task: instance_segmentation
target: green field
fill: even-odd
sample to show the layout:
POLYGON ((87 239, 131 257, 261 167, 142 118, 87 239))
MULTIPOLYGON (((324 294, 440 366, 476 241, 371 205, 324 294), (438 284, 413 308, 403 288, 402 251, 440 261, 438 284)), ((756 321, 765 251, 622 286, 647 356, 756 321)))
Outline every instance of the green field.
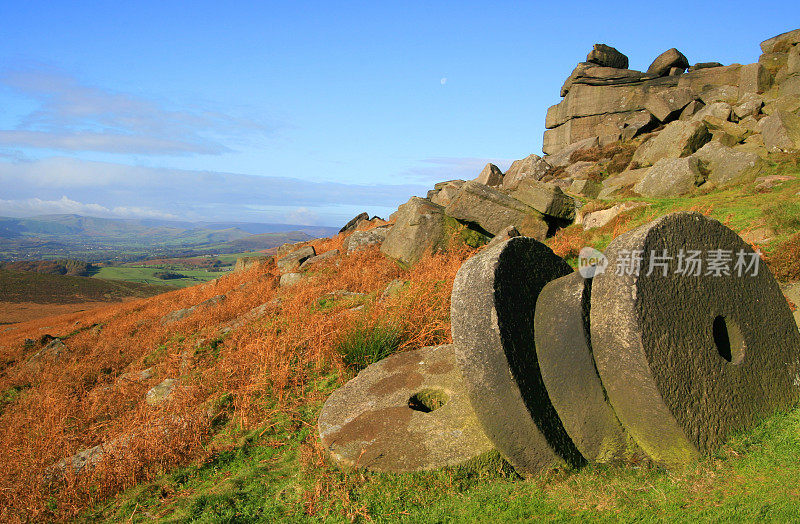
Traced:
POLYGON ((151 267, 102 267, 92 278, 161 285, 177 287, 186 287, 205 282, 218 278, 228 271, 214 271, 181 269, 171 267, 170 271, 176 272, 186 276, 186 278, 162 279, 154 274, 164 272, 165 268, 151 267))

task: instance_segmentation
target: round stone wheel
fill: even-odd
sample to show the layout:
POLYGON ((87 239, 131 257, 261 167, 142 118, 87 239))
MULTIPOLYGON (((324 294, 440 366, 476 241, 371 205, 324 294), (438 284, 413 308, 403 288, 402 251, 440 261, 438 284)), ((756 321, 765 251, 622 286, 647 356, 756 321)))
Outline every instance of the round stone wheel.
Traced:
POLYGON ((542 290, 537 301, 534 322, 537 358, 548 395, 565 429, 583 457, 590 462, 609 463, 638 462, 645 458, 633 440, 622 427, 607 399, 594 362, 589 333, 589 313, 592 279, 584 279, 580 273, 575 272, 550 282, 542 290))
POLYGON ((740 251, 752 255, 754 251, 737 234, 718 222, 696 213, 674 213, 615 238, 605 253, 609 260, 606 272, 595 276, 592 287, 590 320, 592 345, 597 368, 610 401, 621 423, 651 458, 668 466, 680 466, 719 446, 730 433, 753 426, 765 415, 792 406, 798 396, 800 361, 800 336, 779 286, 762 261, 755 276, 752 271, 715 276, 707 262, 713 249, 733 252, 732 269, 740 251), (704 263, 700 275, 677 273, 680 251, 699 250, 704 263), (641 271, 628 271, 630 255, 642 251, 641 271), (651 254, 664 255, 675 257, 664 264, 651 263, 651 254))
POLYGON ((493 446, 484 433, 469 402, 461 375, 456 364, 452 345, 444 345, 396 354, 369 366, 331 395, 324 404, 318 423, 320 437, 335 463, 345 467, 356 467, 377 472, 409 472, 435 469, 461 464, 492 450, 493 446))
POLYGON ((484 250, 465 262, 457 274, 452 292, 451 309, 452 329, 457 361, 462 372, 473 408, 488 437, 520 474, 529 475, 550 467, 583 464, 583 459, 562 425, 550 401, 541 376, 536 356, 534 330, 534 315, 538 294, 548 282, 572 272, 570 266, 543 244, 527 237, 515 237, 484 250))

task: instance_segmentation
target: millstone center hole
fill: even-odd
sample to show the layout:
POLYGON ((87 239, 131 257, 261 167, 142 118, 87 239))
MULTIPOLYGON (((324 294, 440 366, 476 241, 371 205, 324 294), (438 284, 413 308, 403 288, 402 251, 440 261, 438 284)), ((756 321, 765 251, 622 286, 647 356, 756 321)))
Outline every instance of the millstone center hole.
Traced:
POLYGON ((735 322, 723 316, 717 316, 714 320, 712 326, 713 337, 716 348, 720 356, 726 361, 733 364, 739 364, 743 360, 745 347, 744 340, 741 330, 735 322))
POLYGON ((424 389, 411 396, 408 401, 408 406, 413 410, 428 413, 433 411, 445 405, 449 400, 448 395, 443 391, 435 389, 424 389))

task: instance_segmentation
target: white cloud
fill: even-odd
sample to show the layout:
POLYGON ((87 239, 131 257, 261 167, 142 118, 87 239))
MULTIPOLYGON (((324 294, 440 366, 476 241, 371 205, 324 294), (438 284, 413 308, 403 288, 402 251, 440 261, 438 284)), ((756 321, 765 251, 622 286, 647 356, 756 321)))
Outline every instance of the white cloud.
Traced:
POLYGON ((96 203, 83 203, 70 199, 66 195, 57 200, 45 200, 38 198, 33 198, 18 200, 8 200, 0 199, 0 215, 11 216, 25 216, 55 214, 75 214, 106 217, 123 218, 148 218, 171 219, 178 218, 174 215, 142 207, 133 207, 119 206, 111 209, 96 203))
POLYGON ((275 126, 247 118, 242 118, 197 108, 176 110, 164 108, 162 104, 126 93, 118 93, 81 83, 75 78, 61 72, 29 70, 25 71, 12 71, 0 76, 0 83, 38 102, 39 107, 21 119, 13 129, 0 130, 0 145, 73 151, 87 151, 148 154, 218 154, 231 150, 225 143, 272 133, 275 126))

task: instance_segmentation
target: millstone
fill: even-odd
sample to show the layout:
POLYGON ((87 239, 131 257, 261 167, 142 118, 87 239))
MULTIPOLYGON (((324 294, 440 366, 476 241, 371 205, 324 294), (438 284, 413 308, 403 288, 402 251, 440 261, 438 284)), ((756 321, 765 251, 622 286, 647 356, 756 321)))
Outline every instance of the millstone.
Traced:
POLYGON ((330 396, 323 407, 318 424, 322 443, 330 452, 332 459, 341 466, 362 468, 378 472, 405 472, 427 470, 460 464, 492 450, 493 446, 484 433, 469 402, 461 375, 456 364, 452 345, 444 345, 396 354, 369 366, 330 396))
POLYGON ((546 246, 530 238, 515 237, 483 251, 466 261, 460 269, 454 282, 451 311, 452 328, 457 361, 463 375, 472 405, 488 437, 519 473, 529 475, 548 467, 570 464, 579 465, 584 461, 564 429, 550 401, 539 370, 534 343, 534 314, 537 297, 545 284, 572 271, 569 265, 546 246))
POLYGON ((589 461, 601 463, 639 461, 645 457, 622 427, 606 397, 594 363, 589 335, 589 305, 592 279, 585 279, 578 271, 550 282, 542 290, 537 301, 534 322, 537 356, 543 380, 550 399, 566 431, 584 458, 589 461))
POLYGON ((800 338, 787 303, 766 266, 761 262, 756 277, 752 271, 719 276, 707 273, 709 266, 704 262, 700 276, 676 274, 680 250, 698 250, 706 263, 711 250, 732 251, 734 263, 740 250, 749 255, 754 251, 730 229, 697 213, 674 213, 616 238, 607 249, 608 269, 594 278, 591 300, 591 338, 596 364, 608 397, 621 423, 650 457, 667 465, 682 465, 720 445, 731 432, 747 428, 769 413, 790 407, 798 397, 800 361, 800 338), (640 273, 617 275, 617 268, 626 268, 630 252, 644 252, 640 273), (654 272, 648 277, 651 254, 664 255, 675 257, 668 263, 665 277, 662 265, 653 263, 654 272))

